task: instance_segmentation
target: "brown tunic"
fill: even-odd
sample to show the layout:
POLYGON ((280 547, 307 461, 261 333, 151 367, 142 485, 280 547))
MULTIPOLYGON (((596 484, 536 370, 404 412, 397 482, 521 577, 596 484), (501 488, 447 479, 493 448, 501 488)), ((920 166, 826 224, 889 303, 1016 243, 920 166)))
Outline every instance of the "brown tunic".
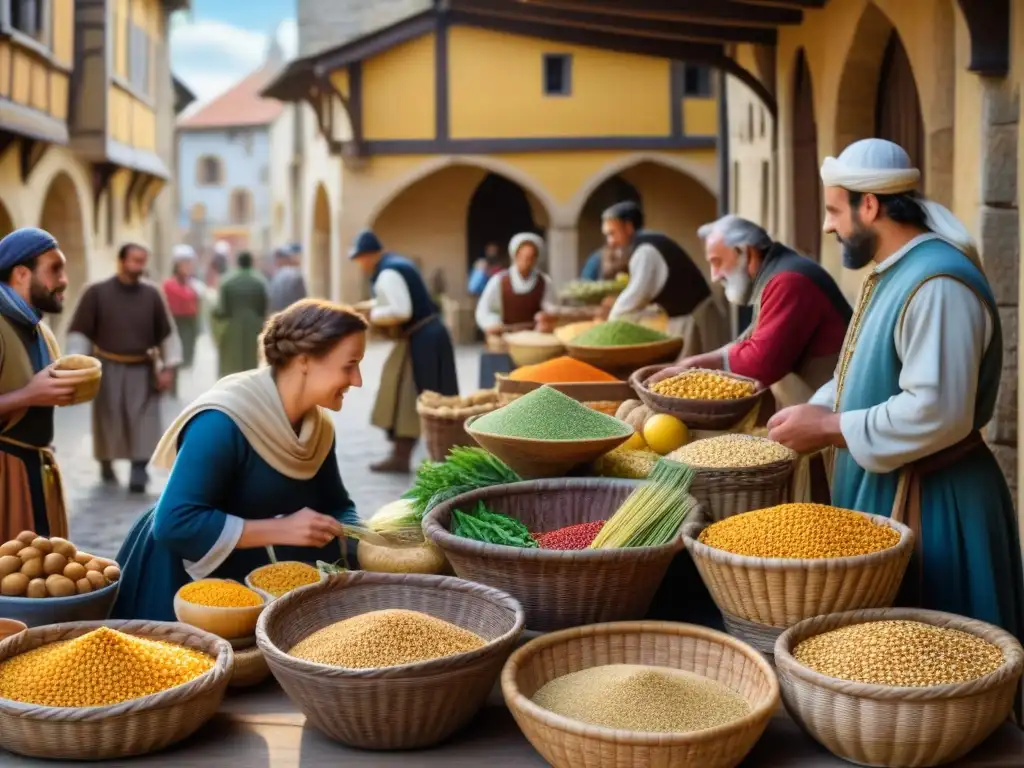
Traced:
POLYGON ((536 315, 541 311, 546 287, 546 282, 543 276, 538 272, 533 290, 523 294, 518 294, 513 290, 510 272, 505 271, 501 279, 501 297, 502 319, 503 324, 507 326, 533 323, 536 315))
POLYGON ((69 333, 81 333, 102 351, 121 356, 145 356, 150 349, 160 346, 172 331, 167 312, 158 288, 146 281, 131 285, 123 284, 116 276, 88 287, 81 298, 69 328, 69 333))

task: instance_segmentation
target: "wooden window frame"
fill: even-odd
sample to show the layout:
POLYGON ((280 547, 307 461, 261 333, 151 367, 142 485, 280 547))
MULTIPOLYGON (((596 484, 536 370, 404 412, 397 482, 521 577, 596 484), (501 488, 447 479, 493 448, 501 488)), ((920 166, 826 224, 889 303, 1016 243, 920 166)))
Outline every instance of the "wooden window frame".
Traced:
POLYGON ((228 217, 232 226, 250 226, 254 218, 254 197, 252 193, 248 188, 242 187, 237 187, 232 189, 229 195, 229 206, 228 217), (237 209, 236 200, 241 198, 243 194, 246 201, 246 217, 236 216, 237 209))
POLYGON ((224 163, 222 159, 216 155, 210 154, 205 154, 198 157, 196 161, 196 185, 202 187, 221 187, 225 184, 224 171, 224 163), (216 180, 210 182, 206 169, 206 163, 211 160, 216 162, 218 170, 216 180))
POLYGON ((543 53, 542 58, 542 94, 546 97, 553 97, 558 98, 571 97, 573 92, 572 82, 573 68, 573 58, 571 53, 543 53), (548 86, 548 67, 556 62, 561 64, 562 72, 563 89, 558 91, 550 90, 548 86))
POLYGON ((712 98, 714 95, 714 84, 710 68, 702 65, 684 64, 683 83, 683 94, 685 98, 712 98), (691 87, 690 81, 691 73, 695 73, 698 78, 696 87, 691 87))

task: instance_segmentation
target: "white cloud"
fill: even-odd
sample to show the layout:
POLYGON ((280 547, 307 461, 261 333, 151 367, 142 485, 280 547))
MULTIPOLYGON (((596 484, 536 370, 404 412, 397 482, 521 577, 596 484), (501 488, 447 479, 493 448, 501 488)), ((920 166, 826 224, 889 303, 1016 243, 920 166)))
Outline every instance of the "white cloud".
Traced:
MULTIPOLYGON (((206 102, 223 92, 260 65, 264 60, 269 42, 269 35, 211 20, 191 21, 183 14, 175 14, 171 22, 170 45, 172 70, 195 94, 198 102, 206 102)), ((275 35, 287 59, 292 58, 297 48, 298 26, 293 18, 279 24, 275 35)))

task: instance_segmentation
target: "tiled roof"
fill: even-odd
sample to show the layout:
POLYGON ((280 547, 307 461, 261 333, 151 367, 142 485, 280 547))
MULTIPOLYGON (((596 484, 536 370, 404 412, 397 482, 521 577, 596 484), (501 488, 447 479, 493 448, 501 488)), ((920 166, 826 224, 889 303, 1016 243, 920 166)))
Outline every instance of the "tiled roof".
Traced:
POLYGON ((249 75, 225 92, 199 108, 183 116, 178 122, 178 128, 185 130, 196 129, 229 128, 266 125, 274 121, 284 111, 284 104, 276 100, 262 97, 259 93, 275 76, 279 70, 279 66, 265 65, 249 75))

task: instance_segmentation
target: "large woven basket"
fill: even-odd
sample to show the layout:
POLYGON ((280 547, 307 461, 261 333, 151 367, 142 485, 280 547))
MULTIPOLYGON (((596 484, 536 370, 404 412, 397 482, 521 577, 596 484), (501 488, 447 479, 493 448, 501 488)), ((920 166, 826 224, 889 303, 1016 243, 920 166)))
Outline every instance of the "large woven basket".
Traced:
POLYGON ((637 481, 613 479, 565 478, 499 485, 466 493, 433 508, 424 519, 424 534, 442 550, 458 576, 508 592, 523 605, 529 630, 547 631, 593 623, 644 618, 674 556, 684 548, 681 536, 664 546, 599 550, 559 551, 498 546, 450 534, 451 511, 472 509, 480 500, 496 512, 507 514, 523 522, 533 532, 545 532, 576 524, 610 518, 632 491, 643 484, 637 481))
POLYGON ((472 446, 476 443, 465 430, 465 423, 468 415, 479 415, 498 408, 500 404, 498 394, 494 393, 492 402, 482 403, 464 408, 452 409, 453 413, 449 416, 446 412, 428 406, 422 394, 417 400, 417 411, 420 419, 421 431, 430 460, 437 462, 444 461, 452 448, 459 446, 472 446))
POLYGON ((729 631, 765 653, 773 653, 777 637, 786 629, 803 620, 815 616, 868 608, 888 608, 894 603, 913 550, 913 534, 907 526, 883 516, 865 515, 876 524, 890 527, 900 532, 900 539, 893 547, 873 553, 849 557, 821 559, 760 558, 738 555, 705 545, 697 539, 707 524, 704 520, 684 524, 684 540, 698 570, 722 614, 729 631))
POLYGON ((779 702, 779 684, 769 664, 751 648, 725 634, 694 625, 663 622, 632 622, 592 625, 541 636, 522 646, 511 656, 501 675, 502 691, 509 708, 526 737, 554 768, 606 768, 668 766, 675 768, 730 768, 739 764, 762 735, 779 702), (707 676, 742 694, 751 707, 748 715, 731 723, 691 733, 641 733, 609 729, 572 720, 540 707, 530 699, 550 680, 585 669, 608 664, 641 664, 679 669, 707 676))
POLYGON ((331 738, 358 748, 387 750, 424 748, 442 741, 468 723, 484 703, 523 628, 524 613, 514 598, 495 589, 446 576, 382 574, 354 571, 336 575, 319 584, 302 587, 276 600, 263 614, 257 628, 257 641, 276 680, 312 724, 331 738), (405 609, 423 612, 470 630, 488 641, 484 647, 471 652, 420 663, 385 668, 349 669, 315 663, 289 656, 287 650, 315 631, 357 615, 382 609, 405 609))
POLYGON ((219 708, 233 671, 233 653, 230 643, 211 634, 187 625, 169 622, 129 621, 98 621, 50 625, 27 630, 0 643, 0 661, 50 643, 73 639, 105 625, 124 633, 155 640, 170 642, 206 652, 216 659, 214 667, 190 682, 162 692, 110 706, 79 708, 45 707, 0 699, 0 746, 11 752, 37 758, 76 760, 117 760, 161 750, 190 736, 210 719, 219 708))
POLYGON ((677 417, 691 429, 708 430, 727 430, 745 419, 754 409, 759 408, 764 395, 764 387, 754 379, 720 371, 706 371, 709 373, 728 376, 753 383, 756 389, 755 394, 742 398, 731 400, 692 400, 658 394, 649 389, 646 383, 651 376, 663 369, 665 365, 652 365, 634 371, 629 381, 640 400, 654 412, 667 414, 677 417))
POLYGON ((1024 649, 1011 634, 990 624, 947 613, 917 609, 875 609, 808 618, 786 631, 776 642, 775 659, 785 705, 798 725, 838 757, 861 765, 912 768, 950 763, 964 756, 992 734, 1009 717, 1024 665, 1024 649), (1002 649, 1005 659, 1003 666, 984 677, 965 683, 919 688, 900 688, 846 681, 825 676, 795 661, 791 651, 806 638, 851 624, 883 620, 911 620, 964 631, 989 641, 1002 649))
POLYGON ((695 474, 690 491, 699 500, 712 521, 718 521, 738 514, 779 505, 791 501, 792 489, 792 478, 796 464, 796 457, 793 459, 760 466, 723 469, 695 468, 695 474))

